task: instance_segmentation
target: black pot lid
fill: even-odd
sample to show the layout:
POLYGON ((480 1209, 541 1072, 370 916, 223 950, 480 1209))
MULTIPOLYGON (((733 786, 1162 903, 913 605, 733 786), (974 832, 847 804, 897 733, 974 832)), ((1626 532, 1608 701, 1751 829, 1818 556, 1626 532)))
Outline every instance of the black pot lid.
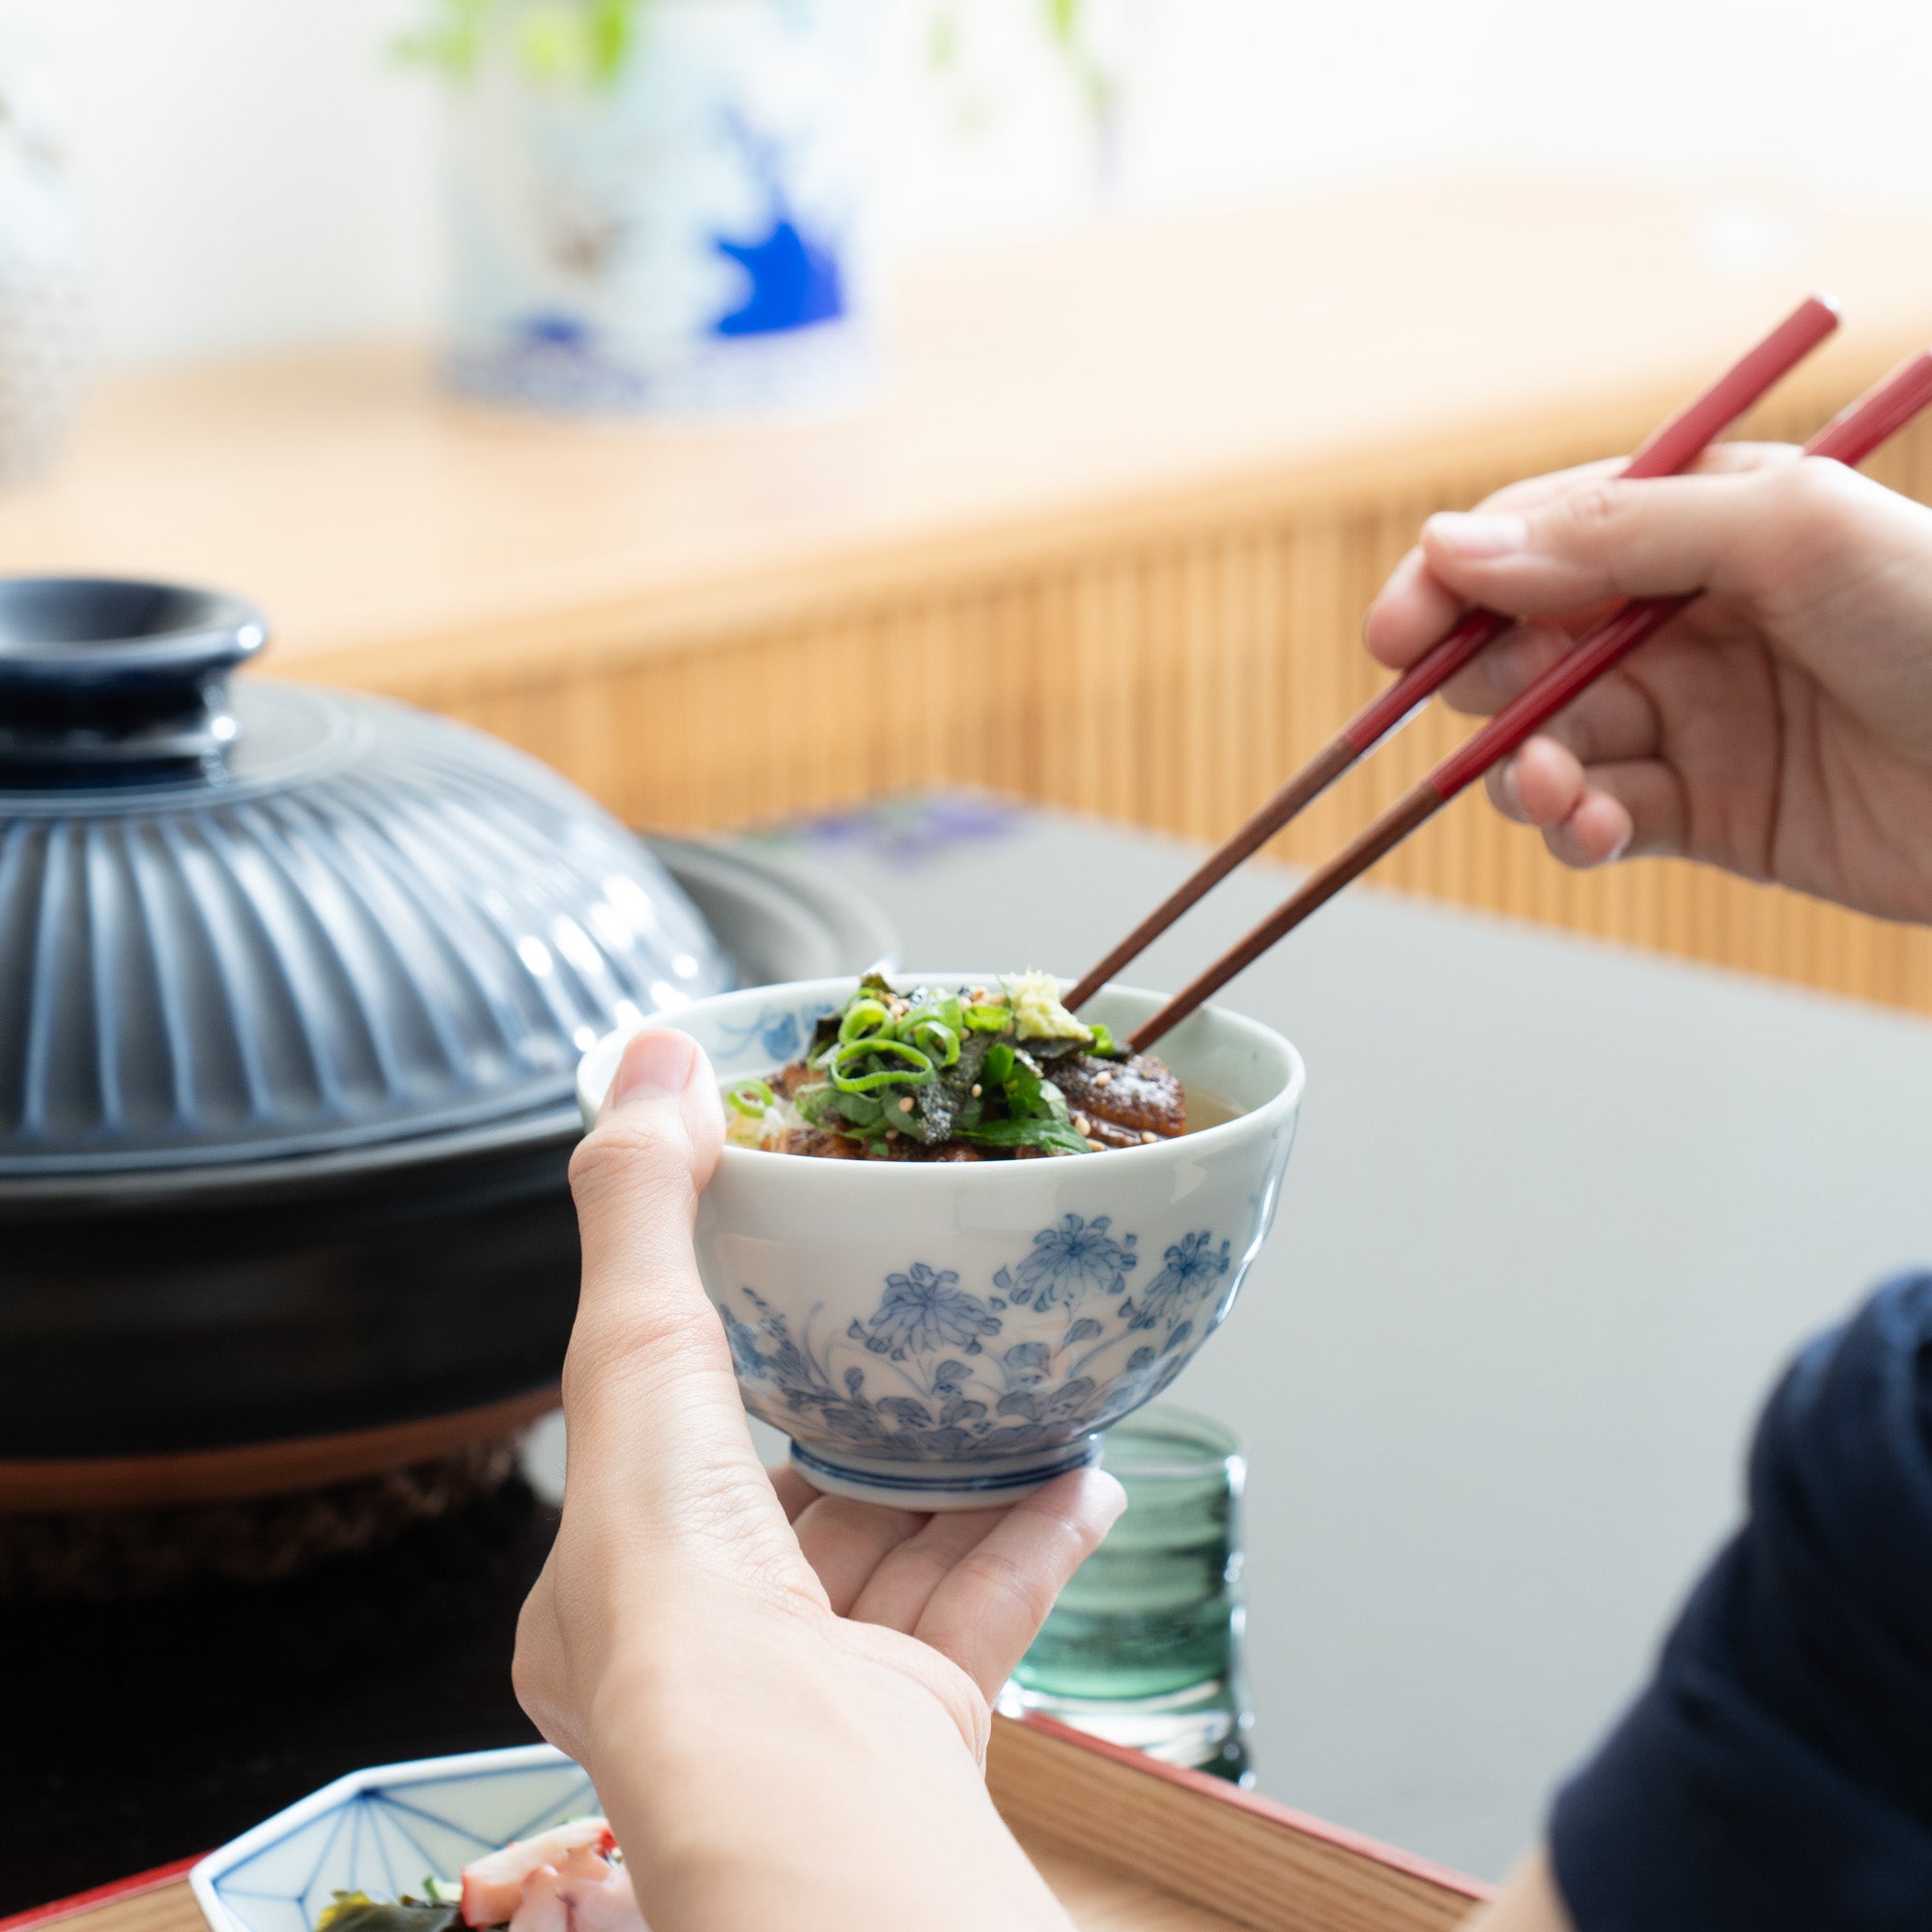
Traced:
POLYGON ((568 1100, 577 1058, 600 1033, 730 985, 731 967, 689 899, 638 838, 544 766, 469 728, 380 699, 248 678, 227 687, 226 675, 267 640, 264 619, 241 600, 159 584, 45 579, 0 581, 0 1178, 78 1175, 264 1160, 466 1129, 568 1100))

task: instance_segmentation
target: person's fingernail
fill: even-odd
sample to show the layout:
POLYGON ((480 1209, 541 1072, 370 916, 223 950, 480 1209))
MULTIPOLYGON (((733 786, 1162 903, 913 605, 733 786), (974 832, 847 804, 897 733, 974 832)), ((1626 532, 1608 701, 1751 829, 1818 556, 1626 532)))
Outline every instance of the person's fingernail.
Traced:
POLYGON ((682 1094, 689 1085, 696 1056, 696 1042, 687 1035, 668 1028, 640 1033, 626 1048, 606 1099, 606 1108, 615 1108, 637 1099, 682 1094))
POLYGON ((1430 518, 1426 526, 1431 537, 1449 551, 1469 558, 1496 558, 1523 550, 1528 540, 1528 526, 1520 516, 1485 513, 1440 512, 1430 518))
POLYGON ((1623 858, 1631 847, 1634 838, 1634 830, 1625 834, 1619 839, 1606 856, 1605 864, 1614 864, 1623 858))
POLYGON ((1100 1479, 1096 1499, 1097 1509, 1106 1528, 1110 1529, 1124 1512, 1128 1504, 1128 1498, 1123 1486, 1109 1472, 1101 1470, 1096 1472, 1100 1479))
POLYGON ((1502 765, 1498 777, 1498 786, 1508 810, 1520 814, 1527 814, 1521 793, 1518 761, 1513 756, 1502 765))

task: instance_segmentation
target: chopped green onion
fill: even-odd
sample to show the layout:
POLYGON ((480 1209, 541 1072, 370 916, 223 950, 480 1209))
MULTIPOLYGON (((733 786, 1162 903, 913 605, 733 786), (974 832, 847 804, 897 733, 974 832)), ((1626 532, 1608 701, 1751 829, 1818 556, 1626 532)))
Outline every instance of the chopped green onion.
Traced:
POLYGON ((841 1015, 837 1037, 842 1045, 864 1038, 883 1037, 890 1037, 894 1030, 891 1011, 881 1000, 867 996, 856 996, 841 1015))
POLYGON ((840 1043, 832 1048, 824 1061, 834 1086, 842 1094, 863 1094, 887 1086, 917 1087, 929 1083, 934 1076, 931 1059, 926 1052, 909 1043, 874 1036, 840 1043), (876 1059, 895 1054, 908 1064, 902 1068, 884 1067, 872 1073, 855 1076, 846 1071, 846 1065, 868 1059, 876 1059))
POLYGON ((764 1081, 754 1078, 746 1078, 733 1083, 725 1089, 725 1097, 729 1105, 738 1113, 749 1117, 760 1116, 776 1104, 776 1096, 772 1090, 764 1081))
POLYGON ((960 1050, 960 1037, 957 1030, 938 1017, 923 1017, 901 1023, 901 1031, 912 1043, 938 1057, 943 1065, 950 1067, 957 1064, 960 1050))
POLYGON ((1115 1051, 1115 1044, 1110 1030, 1102 1023, 1092 1023, 1090 1030, 1094 1036, 1091 1050, 1097 1057, 1111 1057, 1115 1051))
POLYGON ((965 1026, 973 1031, 997 1033, 1004 1032, 1011 1022, 1011 1010, 1004 1005, 975 1005, 962 1009, 965 1026))

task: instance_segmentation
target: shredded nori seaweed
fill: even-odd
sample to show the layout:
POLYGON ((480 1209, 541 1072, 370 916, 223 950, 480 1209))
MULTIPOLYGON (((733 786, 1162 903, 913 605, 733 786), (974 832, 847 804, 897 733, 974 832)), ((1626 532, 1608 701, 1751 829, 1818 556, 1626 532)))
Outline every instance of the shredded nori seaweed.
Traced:
POLYGON ((317 1920, 316 1932, 451 1932, 462 1923, 459 1905, 433 1903, 407 1897, 392 1902, 376 1900, 359 1891, 338 1891, 317 1920))

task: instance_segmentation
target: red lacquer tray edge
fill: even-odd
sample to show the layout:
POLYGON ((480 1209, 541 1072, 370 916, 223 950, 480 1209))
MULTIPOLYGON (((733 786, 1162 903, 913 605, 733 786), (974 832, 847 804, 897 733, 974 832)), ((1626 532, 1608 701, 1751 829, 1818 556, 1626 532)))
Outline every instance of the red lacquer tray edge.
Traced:
POLYGON ((0 1918, 0 1932, 24 1932, 78 1915, 103 1905, 158 1889, 184 1878, 203 1855, 198 1853, 139 1872, 0 1918))

